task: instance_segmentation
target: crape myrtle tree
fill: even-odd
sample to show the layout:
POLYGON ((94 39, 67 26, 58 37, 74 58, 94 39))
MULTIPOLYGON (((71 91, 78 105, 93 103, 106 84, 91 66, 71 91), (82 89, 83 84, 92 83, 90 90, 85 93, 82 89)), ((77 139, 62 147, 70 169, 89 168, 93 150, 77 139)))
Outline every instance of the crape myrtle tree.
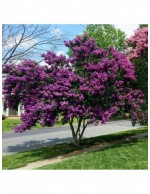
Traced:
POLYGON ((126 39, 127 53, 127 55, 132 62, 135 66, 135 70, 137 77, 137 82, 144 93, 146 102, 148 103, 148 27, 141 27, 143 28, 138 28, 131 37, 126 39))
POLYGON ((43 66, 40 66, 34 61, 27 60, 16 66, 12 64, 4 65, 3 71, 9 74, 4 83, 4 92, 6 101, 8 107, 15 107, 21 102, 24 106, 25 111, 21 116, 22 124, 14 128, 14 132, 22 132, 39 123, 43 126, 52 126, 57 122, 60 114, 62 118, 62 124, 69 123, 75 145, 80 145, 85 129, 90 123, 94 123, 96 126, 99 122, 103 123, 107 122, 122 107, 130 111, 133 124, 136 122, 138 109, 143 102, 143 95, 140 89, 135 89, 131 87, 131 82, 135 81, 134 65, 128 60, 126 56, 112 47, 110 47, 107 51, 97 46, 94 39, 88 39, 88 35, 84 34, 83 36, 78 36, 71 41, 65 41, 65 45, 72 50, 73 54, 69 59, 62 55, 58 56, 54 53, 50 51, 42 55, 47 65, 43 66), (73 123, 75 117, 78 122, 76 129, 73 123))
POLYGON ((148 121, 148 110, 147 112, 148 106, 148 27, 145 27, 148 25, 140 25, 140 29, 139 27, 130 38, 126 39, 127 52, 126 53, 128 57, 135 66, 135 71, 137 79, 136 80, 136 84, 140 87, 144 94, 144 102, 141 108, 142 108, 143 111, 140 112, 140 123, 142 124, 146 124, 148 121))

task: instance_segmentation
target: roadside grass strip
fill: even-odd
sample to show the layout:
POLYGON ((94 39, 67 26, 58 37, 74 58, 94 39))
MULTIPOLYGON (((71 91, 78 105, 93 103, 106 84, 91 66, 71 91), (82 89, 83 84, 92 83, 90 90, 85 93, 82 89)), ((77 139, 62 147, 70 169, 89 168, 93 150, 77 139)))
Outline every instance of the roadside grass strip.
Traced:
POLYGON ((64 161, 53 164, 48 165, 38 168, 39 169, 47 170, 54 169, 59 169, 57 170, 66 169, 71 169, 69 170, 78 169, 107 169, 132 169, 148 169, 148 139, 146 138, 141 138, 143 139, 132 140, 128 142, 124 143, 117 144, 104 149, 100 151, 94 151, 80 155, 64 161))

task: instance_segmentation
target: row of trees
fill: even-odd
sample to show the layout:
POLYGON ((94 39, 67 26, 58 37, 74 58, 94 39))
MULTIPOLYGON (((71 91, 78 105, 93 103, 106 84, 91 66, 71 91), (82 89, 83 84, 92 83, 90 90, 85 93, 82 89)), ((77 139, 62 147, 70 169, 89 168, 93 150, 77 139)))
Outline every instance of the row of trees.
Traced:
MULTIPOLYGON (((120 111, 129 112, 131 116, 132 122, 134 125, 138 119, 138 114, 141 110, 140 108, 143 103, 144 96, 136 81, 135 66, 130 60, 127 51, 125 54, 125 44, 124 40, 125 34, 119 30, 114 30, 113 25, 88 25, 87 30, 88 34, 84 33, 82 36, 78 36, 72 40, 63 42, 69 49, 70 57, 68 58, 62 55, 58 56, 53 52, 49 51, 41 56, 47 65, 45 66, 41 66, 33 60, 25 60, 18 65, 10 64, 5 64, 3 67, 3 72, 8 74, 8 75, 4 83, 4 93, 7 106, 14 108, 16 108, 20 102, 24 105, 25 111, 21 116, 22 124, 14 128, 15 132, 22 132, 32 127, 38 122, 44 126, 52 126, 57 122, 60 115, 62 116, 62 124, 69 122, 75 145, 79 145, 83 136, 85 130, 88 124, 93 123, 96 125, 100 122, 103 123, 107 122, 113 115, 120 111), (78 124, 76 129, 73 125, 73 122, 76 117, 78 124), (108 34, 109 30, 113 33, 108 34), (111 43, 115 46, 110 46, 111 43)), ((142 53, 140 53, 138 57, 141 57, 142 53)))

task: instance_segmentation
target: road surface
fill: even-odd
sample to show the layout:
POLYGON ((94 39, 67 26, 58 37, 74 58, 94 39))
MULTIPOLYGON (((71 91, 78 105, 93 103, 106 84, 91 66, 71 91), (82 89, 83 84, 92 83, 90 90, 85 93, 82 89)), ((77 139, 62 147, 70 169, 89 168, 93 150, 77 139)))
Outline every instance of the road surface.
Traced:
MULTIPOLYGON (((65 142, 70 141, 72 141, 72 135, 69 126, 63 126, 61 127, 55 127, 40 129, 28 131, 30 130, 28 130, 23 133, 20 134, 11 132, 2 134, 2 155, 9 155, 15 153, 38 148, 46 146, 53 144, 65 142)), ((140 127, 138 124, 134 128, 129 120, 121 120, 119 121, 111 121, 105 124, 101 124, 97 126, 89 125, 86 130, 83 137, 85 138, 89 137, 93 137, 101 135, 110 134, 116 132, 124 131, 132 129, 136 129, 140 127)))

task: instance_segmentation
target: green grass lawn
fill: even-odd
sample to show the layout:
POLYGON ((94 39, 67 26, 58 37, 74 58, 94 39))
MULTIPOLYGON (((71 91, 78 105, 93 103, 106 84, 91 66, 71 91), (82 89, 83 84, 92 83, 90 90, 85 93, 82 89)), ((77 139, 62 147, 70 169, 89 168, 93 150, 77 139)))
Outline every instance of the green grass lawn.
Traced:
POLYGON ((74 157, 71 159, 53 164, 44 166, 38 169, 47 169, 45 170, 52 169, 148 169, 148 141, 147 137, 142 139, 134 140, 130 141, 127 143, 123 143, 112 146, 108 148, 106 148, 100 151, 91 151, 93 152, 83 154, 79 156, 74 157))
MULTIPOLYGON (((14 127, 17 125, 21 124, 21 120, 18 118, 14 119, 8 119, 2 120, 2 132, 12 132, 14 127)), ((43 128, 43 126, 41 126, 38 122, 37 125, 31 129, 36 129, 43 128)), ((62 126, 61 122, 61 118, 60 116, 59 121, 54 125, 57 126, 62 126)), ((74 120, 74 124, 78 123, 77 122, 77 120, 74 120)), ((46 128, 48 128, 47 126, 46 128)))
MULTIPOLYGON (((123 138, 138 134, 148 131, 148 127, 144 127, 144 128, 137 129, 113 134, 95 137, 91 138, 87 138, 82 140, 82 145, 79 147, 74 146, 72 143, 66 143, 44 147, 39 149, 23 152, 7 156, 3 156, 2 161, 2 168, 5 169, 13 169, 21 167, 31 162, 34 162, 40 160, 51 158, 57 156, 75 151, 80 149, 87 148, 91 146, 106 142, 123 139, 123 138)), ((144 159, 147 160, 147 159, 148 158, 144 159)))
POLYGON ((20 119, 4 119, 6 120, 2 120, 2 132, 7 132, 12 131, 15 126, 20 124, 21 123, 20 119))

